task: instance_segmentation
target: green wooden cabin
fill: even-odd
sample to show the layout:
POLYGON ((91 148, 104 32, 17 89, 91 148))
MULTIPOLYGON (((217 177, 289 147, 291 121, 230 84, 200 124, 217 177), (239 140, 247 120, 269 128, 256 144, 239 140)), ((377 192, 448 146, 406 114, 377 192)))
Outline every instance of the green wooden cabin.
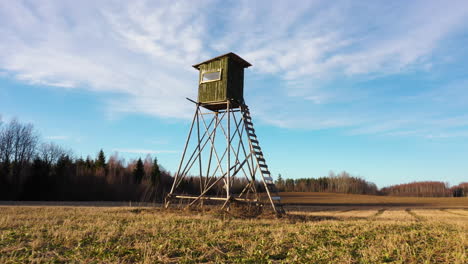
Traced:
POLYGON ((227 101, 231 102, 230 107, 235 108, 244 102, 243 92, 244 68, 251 66, 251 64, 232 52, 231 52, 192 66, 199 70, 199 79, 198 102, 202 104, 205 108, 212 110, 219 110, 227 108, 227 101))

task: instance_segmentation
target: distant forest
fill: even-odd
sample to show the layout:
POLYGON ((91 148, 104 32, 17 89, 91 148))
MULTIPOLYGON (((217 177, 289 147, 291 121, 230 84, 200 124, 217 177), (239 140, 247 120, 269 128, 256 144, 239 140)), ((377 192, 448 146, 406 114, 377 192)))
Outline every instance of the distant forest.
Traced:
POLYGON ((376 195, 399 196, 422 197, 464 197, 468 196, 468 182, 460 183, 459 185, 451 187, 447 183, 436 181, 426 181, 395 185, 390 186, 378 189, 376 185, 361 178, 352 176, 345 172, 338 174, 331 172, 327 177, 311 178, 289 179, 283 180, 281 176, 277 177, 276 183, 277 187, 280 191, 291 192, 329 192, 353 194, 365 194, 376 195))
MULTIPOLYGON (((84 159, 74 157, 72 152, 54 143, 41 142, 40 137, 31 124, 23 124, 16 120, 3 124, 0 119, 0 200, 82 201, 134 201, 161 202, 172 186, 173 176, 161 166, 156 159, 149 155, 142 159, 126 161, 115 153, 107 158, 102 150, 93 158, 89 156, 84 159)), ((345 172, 336 175, 331 172, 328 176, 317 178, 283 179, 280 174, 275 181, 280 191, 293 192, 330 192, 356 194, 432 197, 457 197, 468 196, 468 182, 451 187, 442 182, 417 182, 386 187, 379 190, 376 185, 361 178, 352 176, 345 172)), ((181 193, 196 193, 199 185, 198 177, 188 177, 179 187, 181 193)), ((233 187, 233 192, 241 191, 243 184, 243 180, 237 178, 233 187)), ((218 186, 210 194, 216 194, 222 192, 222 186, 218 186)), ((261 184, 257 183, 258 189, 262 191, 261 184)))

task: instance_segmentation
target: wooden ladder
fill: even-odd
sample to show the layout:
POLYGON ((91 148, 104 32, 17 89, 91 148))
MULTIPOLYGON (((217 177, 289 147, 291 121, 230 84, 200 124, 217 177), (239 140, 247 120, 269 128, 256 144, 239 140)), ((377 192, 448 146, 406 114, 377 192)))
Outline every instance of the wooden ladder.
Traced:
POLYGON ((260 172, 265 189, 274 211, 278 214, 281 215, 285 214, 285 211, 281 203, 281 199, 277 189, 267 165, 257 137, 253 125, 248 106, 242 103, 240 107, 242 115, 249 141, 250 148, 257 163, 257 168, 260 172))

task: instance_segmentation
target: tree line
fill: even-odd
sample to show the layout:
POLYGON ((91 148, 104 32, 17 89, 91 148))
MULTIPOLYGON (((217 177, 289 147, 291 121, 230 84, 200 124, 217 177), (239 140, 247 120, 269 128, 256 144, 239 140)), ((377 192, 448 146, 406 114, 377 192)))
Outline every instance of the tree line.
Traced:
POLYGON ((389 186, 380 189, 373 183, 356 176, 352 176, 348 173, 344 172, 337 174, 332 172, 327 176, 315 178, 284 179, 279 174, 275 183, 278 189, 285 192, 326 192, 352 194, 382 195, 391 196, 427 197, 468 197, 468 182, 463 182, 458 185, 450 187, 448 183, 436 181, 426 181, 414 182, 389 186))
POLYGON ((31 124, 23 124, 14 119, 7 123, 0 123, 0 200, 74 200, 85 201, 104 200, 161 201, 165 193, 172 184, 172 178, 168 172, 158 164, 157 159, 148 155, 143 161, 141 158, 127 162, 116 153, 107 159, 102 149, 95 158, 87 157, 86 159, 73 157, 72 151, 63 148, 55 143, 41 142, 40 137, 31 124))
MULTIPOLYGON (((7 123, 0 122, 0 200, 25 200, 120 201, 162 201, 165 196, 172 186, 173 176, 159 164, 157 159, 149 155, 142 159, 131 160, 127 162, 116 153, 107 158, 103 150, 99 151, 95 158, 89 156, 84 159, 80 157, 74 157, 72 151, 51 142, 41 142, 40 137, 31 124, 23 124, 14 119, 7 123)), ((431 197, 468 196, 468 181, 449 188, 448 183, 438 182, 416 182, 385 187, 380 189, 373 183, 345 172, 337 174, 331 172, 328 176, 316 178, 284 179, 279 174, 275 183, 279 191, 288 192, 328 192, 354 194, 431 197)), ((195 194, 199 191, 200 181, 199 177, 186 177, 179 187, 178 193, 195 194)), ((234 193, 241 192, 246 183, 246 179, 238 178, 234 180, 232 189, 234 193)), ((215 195, 223 192, 223 187, 221 182, 207 194, 215 195)), ((257 190, 264 191, 262 184, 257 182, 257 190)))
POLYGON ((368 194, 373 195, 378 194, 378 189, 376 185, 361 178, 353 176, 346 172, 335 174, 334 172, 330 172, 328 176, 324 177, 314 178, 284 179, 279 174, 275 183, 277 187, 280 191, 291 192, 328 192, 354 194, 368 194))
MULTIPOLYGON (((108 159, 103 150, 99 151, 95 158, 88 156, 85 160, 81 157, 75 158, 71 151, 51 142, 41 142, 40 137, 31 124, 23 124, 14 119, 6 124, 0 123, 0 200, 23 200, 96 201, 134 201, 161 202, 172 186, 174 177, 159 164, 157 159, 147 154, 146 158, 127 161, 114 152, 108 159)), ((200 178, 188 176, 180 183, 177 192, 187 194, 199 194, 200 178)), ((246 184, 246 179, 234 179, 232 189, 233 193, 240 193, 246 184)), ((222 193, 224 189, 221 182, 207 194, 216 195, 222 193)), ((257 189, 262 191, 261 183, 257 183, 257 189)))
POLYGON ((388 187, 382 188, 380 192, 382 195, 397 196, 404 196, 427 197, 464 197, 468 196, 468 182, 462 183, 458 185, 451 187, 446 183, 437 181, 422 181, 420 182, 415 182, 404 184, 393 185, 388 187))

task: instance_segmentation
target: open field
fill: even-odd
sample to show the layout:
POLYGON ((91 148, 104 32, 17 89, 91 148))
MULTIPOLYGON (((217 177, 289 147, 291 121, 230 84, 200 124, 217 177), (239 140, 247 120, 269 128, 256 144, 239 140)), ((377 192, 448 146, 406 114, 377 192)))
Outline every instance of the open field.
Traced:
MULTIPOLYGON (((346 207, 367 208, 395 207, 406 208, 468 208, 468 197, 406 197, 384 196, 364 195, 314 192, 281 192, 282 203, 293 209, 302 210, 309 210, 315 208, 319 210, 334 208, 346 207)), ((42 206, 78 206, 83 207, 87 206, 94 207, 116 207, 129 206, 127 207, 137 206, 150 207, 159 206, 158 204, 139 202, 110 202, 96 201, 92 202, 84 201, 75 202, 65 201, 61 202, 51 201, 0 201, 0 205, 19 205, 42 206)))
POLYGON ((268 213, 257 219, 237 219, 228 214, 216 211, 202 212, 166 211, 159 208, 141 207, 19 206, 0 206, 0 263, 47 262, 102 263, 127 263, 131 262, 154 263, 369 263, 466 263, 468 243, 468 209, 383 208, 367 209, 350 207, 343 209, 323 208, 323 210, 289 211, 289 216, 281 219, 273 219, 268 213))

